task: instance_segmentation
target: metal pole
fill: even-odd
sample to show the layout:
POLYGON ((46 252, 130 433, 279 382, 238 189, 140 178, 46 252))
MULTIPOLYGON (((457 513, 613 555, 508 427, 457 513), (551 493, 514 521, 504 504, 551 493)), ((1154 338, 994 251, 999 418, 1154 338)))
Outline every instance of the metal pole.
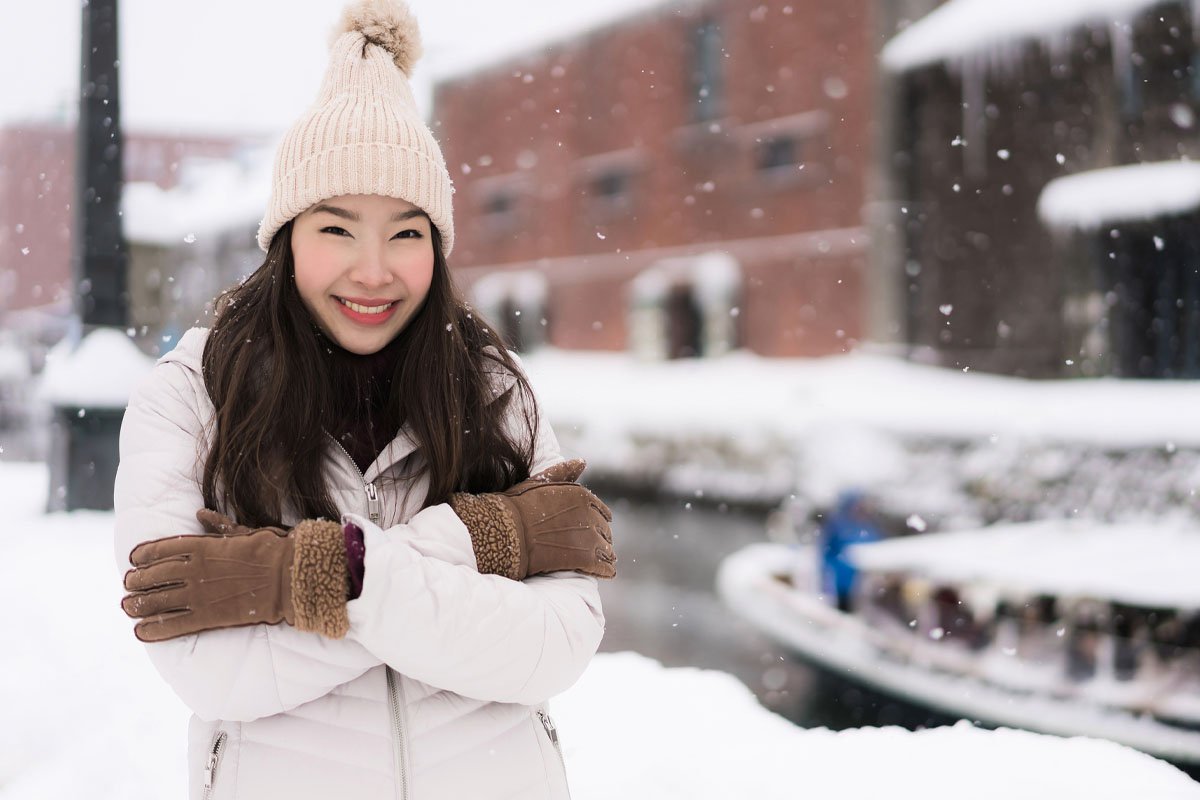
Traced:
MULTIPOLYGON (((119 109, 118 0, 84 0, 82 7, 81 68, 73 242, 74 306, 79 322, 78 330, 81 340, 101 325, 125 329, 128 314, 127 253, 123 240, 121 220, 122 144, 119 109)), ((54 438, 58 441, 51 453, 50 510, 111 509, 118 454, 117 445, 123 409, 76 404, 56 406, 54 438)))

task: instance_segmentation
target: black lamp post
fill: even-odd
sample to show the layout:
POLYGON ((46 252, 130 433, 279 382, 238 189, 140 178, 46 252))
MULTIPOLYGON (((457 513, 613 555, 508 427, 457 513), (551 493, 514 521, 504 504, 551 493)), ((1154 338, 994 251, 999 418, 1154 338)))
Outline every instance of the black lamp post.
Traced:
MULTIPOLYGON (((82 7, 82 39, 73 244, 74 306, 78 320, 76 344, 99 327, 126 328, 128 315, 127 258, 121 227, 122 142, 119 111, 118 0, 84 0, 82 7)), ((87 387, 82 386, 76 398, 55 400, 50 466, 51 484, 49 510, 111 509, 118 453, 117 442, 124 409, 89 403, 87 387)))

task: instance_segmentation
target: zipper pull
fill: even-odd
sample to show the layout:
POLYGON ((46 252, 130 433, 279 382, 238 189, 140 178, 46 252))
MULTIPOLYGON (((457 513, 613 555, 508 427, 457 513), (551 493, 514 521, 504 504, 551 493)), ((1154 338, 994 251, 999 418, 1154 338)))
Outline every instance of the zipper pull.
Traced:
POLYGON ((366 483, 365 487, 368 503, 368 515, 370 520, 377 525, 380 524, 381 517, 382 505, 380 500, 374 483, 366 483))
POLYGON ((204 788, 206 792, 210 792, 213 784, 213 777, 215 772, 217 760, 216 754, 211 754, 204 771, 204 788))
POLYGON ((218 731, 213 740, 209 757, 204 770, 204 789, 206 798, 210 795, 220 754, 228 735, 223 731, 218 731))
POLYGON ((537 711, 538 715, 553 744, 557 746, 558 742, 558 738, 556 728, 549 715, 542 711, 537 711))

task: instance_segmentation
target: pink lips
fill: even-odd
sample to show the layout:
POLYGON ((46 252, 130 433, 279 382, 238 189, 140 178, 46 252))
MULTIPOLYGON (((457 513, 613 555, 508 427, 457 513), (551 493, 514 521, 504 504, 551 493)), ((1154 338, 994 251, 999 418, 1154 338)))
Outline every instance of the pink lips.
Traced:
MULTIPOLYGON (((334 302, 345 316, 356 323, 367 325, 377 325, 385 323, 394 313, 399 305, 399 301, 392 301, 388 308, 381 312, 373 314, 359 312, 352 309, 335 297, 334 302)), ((355 298, 343 298, 349 302, 368 307, 382 305, 390 301, 384 300, 370 300, 355 298)))

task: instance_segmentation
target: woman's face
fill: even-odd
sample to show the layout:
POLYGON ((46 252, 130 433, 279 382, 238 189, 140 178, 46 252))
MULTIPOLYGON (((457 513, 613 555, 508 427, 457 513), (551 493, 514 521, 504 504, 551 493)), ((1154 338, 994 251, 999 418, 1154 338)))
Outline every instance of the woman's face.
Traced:
POLYGON ((291 241, 296 283, 302 301, 325 334, 346 350, 364 356, 378 351, 398 335, 417 312, 429 292, 434 266, 430 221, 421 210, 406 201, 378 195, 345 195, 325 200, 304 211, 294 220, 291 241))

